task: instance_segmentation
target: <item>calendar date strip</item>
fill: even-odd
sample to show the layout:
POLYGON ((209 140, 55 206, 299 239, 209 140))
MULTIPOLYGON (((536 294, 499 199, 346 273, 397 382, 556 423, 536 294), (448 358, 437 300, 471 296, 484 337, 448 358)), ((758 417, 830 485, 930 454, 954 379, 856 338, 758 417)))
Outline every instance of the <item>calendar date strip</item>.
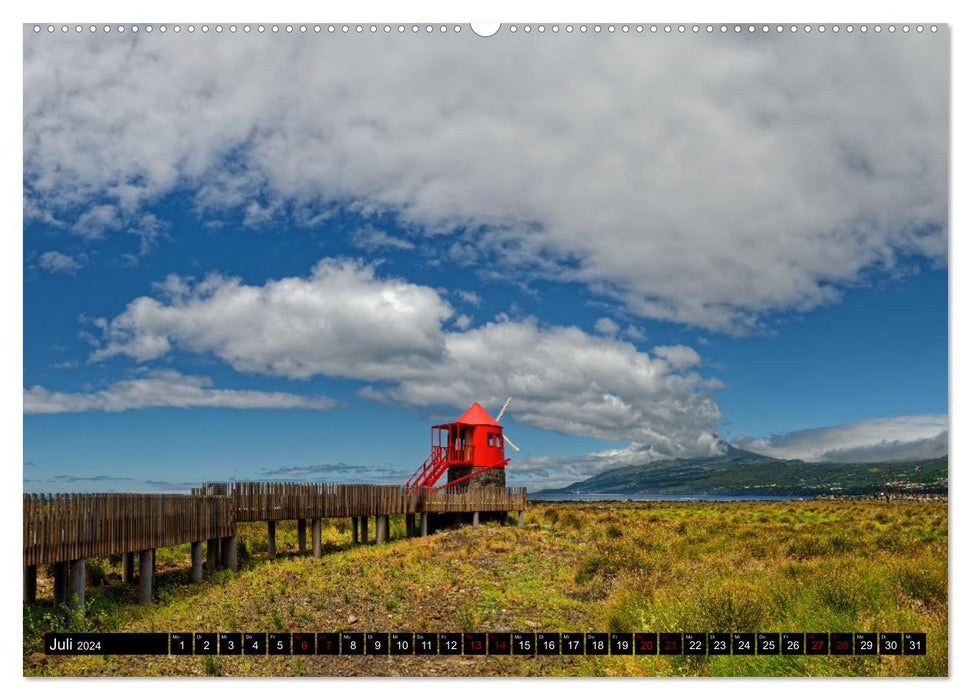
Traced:
POLYGON ((303 633, 227 632, 185 632, 181 633, 47 633, 44 638, 44 652, 49 655, 208 655, 281 656, 304 655, 376 656, 469 655, 561 656, 730 655, 735 656, 820 655, 926 655, 926 632, 671 632, 614 633, 594 632, 307 632, 303 633))

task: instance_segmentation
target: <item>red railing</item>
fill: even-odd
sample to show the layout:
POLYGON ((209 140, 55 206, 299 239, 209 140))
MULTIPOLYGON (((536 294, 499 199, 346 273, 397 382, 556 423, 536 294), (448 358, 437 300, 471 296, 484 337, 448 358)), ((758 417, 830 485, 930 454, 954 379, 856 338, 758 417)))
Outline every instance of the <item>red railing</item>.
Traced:
POLYGON ((433 445, 430 456, 418 468, 405 485, 410 489, 416 489, 424 487, 432 487, 449 467, 455 464, 471 464, 475 447, 469 444, 458 447, 447 445, 433 445))
POLYGON ((474 446, 470 444, 466 444, 457 448, 453 445, 432 446, 432 459, 435 460, 445 461, 449 464, 462 464, 466 463, 471 464, 473 459, 474 446))

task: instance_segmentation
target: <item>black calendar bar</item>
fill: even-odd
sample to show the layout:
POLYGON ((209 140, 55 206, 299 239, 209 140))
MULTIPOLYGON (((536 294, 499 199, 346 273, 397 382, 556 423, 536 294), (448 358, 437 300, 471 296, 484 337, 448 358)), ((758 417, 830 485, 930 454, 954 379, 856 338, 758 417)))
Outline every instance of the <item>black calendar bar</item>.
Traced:
POLYGON ((309 654, 363 656, 408 655, 553 656, 732 655, 738 656, 797 655, 837 656, 850 655, 925 655, 927 651, 927 633, 913 632, 649 632, 627 633, 579 632, 468 632, 462 633, 342 632, 267 633, 263 632, 175 633, 49 633, 44 635, 44 652, 49 655, 237 655, 257 656, 309 654))
POLYGON ((44 637, 44 652, 49 655, 165 655, 169 653, 169 634, 165 633, 46 633, 44 637))

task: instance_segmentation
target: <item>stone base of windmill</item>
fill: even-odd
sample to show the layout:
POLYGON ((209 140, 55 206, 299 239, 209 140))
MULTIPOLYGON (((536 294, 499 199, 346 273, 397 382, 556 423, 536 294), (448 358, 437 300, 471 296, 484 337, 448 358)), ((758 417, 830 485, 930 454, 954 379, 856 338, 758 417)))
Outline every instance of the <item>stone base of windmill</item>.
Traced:
MULTIPOLYGON (((505 468, 495 468, 487 470, 448 488, 461 491, 483 487, 490 488, 505 488, 506 484, 505 477, 505 468)), ((447 479, 449 483, 455 480, 463 477, 469 474, 477 468, 469 466, 462 467, 452 467, 448 469, 447 479)))

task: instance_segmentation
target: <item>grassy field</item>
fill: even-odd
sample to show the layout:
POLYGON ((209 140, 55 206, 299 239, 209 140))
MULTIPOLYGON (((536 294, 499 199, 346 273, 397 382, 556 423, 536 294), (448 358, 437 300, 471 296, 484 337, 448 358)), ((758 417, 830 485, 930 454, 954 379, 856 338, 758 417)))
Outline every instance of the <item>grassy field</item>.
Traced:
POLYGON ((404 539, 404 519, 392 519, 390 544, 350 547, 347 521, 324 522, 325 557, 297 557, 294 524, 277 527, 280 558, 267 560, 264 523, 241 525, 243 553, 240 572, 217 571, 200 586, 188 583, 189 546, 159 550, 159 603, 149 607, 134 606, 135 587, 121 585, 119 564, 104 560, 91 562, 92 585, 84 618, 50 607, 51 580, 42 574, 38 595, 47 600, 24 606, 24 675, 86 676, 91 675, 229 675, 806 676, 947 676, 948 504, 832 501, 800 502, 536 504, 527 512, 526 528, 494 525, 447 530, 425 538, 404 539), (468 657, 45 657, 40 650, 42 633, 56 629, 76 631, 687 631, 926 631, 928 655, 892 657, 468 657))

